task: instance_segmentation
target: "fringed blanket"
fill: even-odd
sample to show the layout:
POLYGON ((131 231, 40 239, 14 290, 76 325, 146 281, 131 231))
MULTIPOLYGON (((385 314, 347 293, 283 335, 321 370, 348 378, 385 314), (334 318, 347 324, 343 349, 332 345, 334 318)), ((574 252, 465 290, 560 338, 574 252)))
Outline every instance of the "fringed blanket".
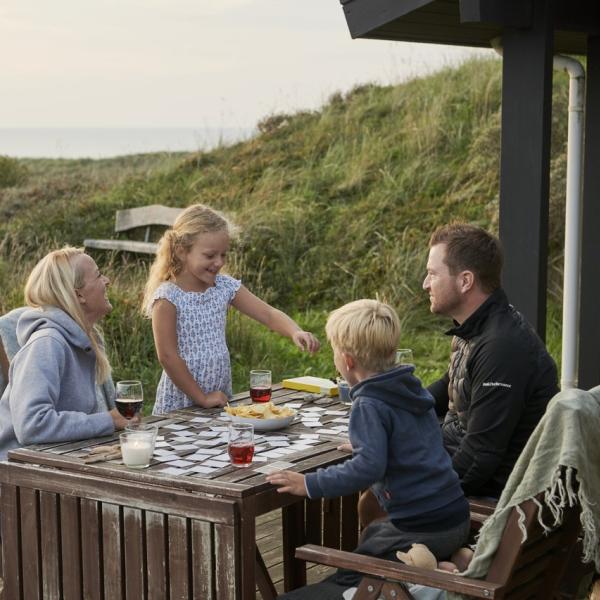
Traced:
MULTIPOLYGON (((553 523, 544 523, 539 516, 540 524, 547 530, 562 523, 563 508, 580 504, 583 539, 583 562, 594 562, 596 569, 600 571, 600 444, 598 438, 600 430, 600 386, 589 391, 567 390, 559 393, 551 400, 545 415, 529 439, 511 474, 493 515, 486 521, 479 534, 473 560, 463 575, 474 578, 485 577, 498 546, 505 525, 512 508, 529 499, 533 499, 541 509, 541 503, 534 498, 541 495, 552 516, 553 523)), ((448 600, 462 598, 456 594, 447 593, 448 600)))

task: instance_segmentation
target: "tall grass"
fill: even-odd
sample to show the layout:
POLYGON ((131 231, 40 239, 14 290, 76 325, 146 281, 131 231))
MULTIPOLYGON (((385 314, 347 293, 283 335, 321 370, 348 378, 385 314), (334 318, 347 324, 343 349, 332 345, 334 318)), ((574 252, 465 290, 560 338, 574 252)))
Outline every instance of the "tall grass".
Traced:
MULTIPOLYGON (((440 224, 462 219, 497 231, 501 68, 498 60, 478 60, 397 86, 363 85, 344 95, 335 93, 320 111, 268 116, 258 126, 259 134, 252 139, 208 152, 173 156, 147 155, 108 161, 27 161, 28 180, 0 191, 0 308, 4 311, 22 302, 22 284, 33 263, 50 249, 66 243, 80 245, 84 237, 113 237, 114 213, 116 209, 156 203, 182 207, 199 201, 228 212, 242 227, 242 235, 232 249, 230 268, 253 292, 287 312, 324 340, 323 328, 328 310, 359 297, 381 297, 394 305, 403 319, 403 346, 413 347, 419 375, 428 383, 443 372, 448 357, 449 341, 442 333, 448 323, 430 315, 422 286, 429 233, 440 224)), ((104 324, 116 378, 142 377, 151 396, 160 372, 154 353, 150 324, 139 315, 139 303, 149 261, 131 256, 95 252, 94 257, 113 282, 109 292, 115 308, 104 324)), ((230 314, 228 329, 235 389, 245 388, 250 367, 272 368, 276 378, 307 373, 334 376, 330 352, 326 347, 314 358, 301 354, 291 344, 238 314, 230 314)), ((567 79, 559 74, 555 79, 551 174, 549 347, 556 358, 560 351, 560 293, 562 274, 567 79)))

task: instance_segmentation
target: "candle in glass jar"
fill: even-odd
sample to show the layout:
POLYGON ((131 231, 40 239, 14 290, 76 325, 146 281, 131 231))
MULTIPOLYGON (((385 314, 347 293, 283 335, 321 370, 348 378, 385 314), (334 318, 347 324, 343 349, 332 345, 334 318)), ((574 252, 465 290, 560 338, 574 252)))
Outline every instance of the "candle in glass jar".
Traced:
POLYGON ((125 433, 121 435, 121 451, 124 464, 129 467, 138 468, 143 468, 149 466, 150 461, 153 454, 154 439, 150 436, 138 433, 125 433))

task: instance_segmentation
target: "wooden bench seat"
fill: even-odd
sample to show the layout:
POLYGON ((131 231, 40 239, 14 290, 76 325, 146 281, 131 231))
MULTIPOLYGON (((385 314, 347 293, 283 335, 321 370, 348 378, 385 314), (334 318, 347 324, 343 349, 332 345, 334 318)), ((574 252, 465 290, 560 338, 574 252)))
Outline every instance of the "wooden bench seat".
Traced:
POLYGON ((115 224, 115 233, 119 234, 139 228, 145 227, 144 241, 140 241, 124 239, 85 239, 83 243, 85 248, 89 248, 147 254, 155 254, 157 250, 157 244, 150 241, 151 228, 155 226, 171 227, 177 217, 184 209, 168 207, 161 205, 151 205, 116 211, 115 224))

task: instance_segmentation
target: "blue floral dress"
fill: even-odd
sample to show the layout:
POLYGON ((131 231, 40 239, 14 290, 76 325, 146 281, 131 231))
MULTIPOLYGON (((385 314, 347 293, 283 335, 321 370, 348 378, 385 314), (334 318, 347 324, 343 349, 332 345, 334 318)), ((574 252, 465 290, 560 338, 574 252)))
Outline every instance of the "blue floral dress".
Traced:
MULTIPOLYGON (((163 297, 176 307, 177 315, 177 332, 178 353, 185 362, 191 374, 204 392, 221 391, 230 397, 232 392, 230 360, 225 333, 227 310, 241 285, 240 281, 228 276, 219 274, 216 278, 215 285, 204 292, 185 292, 174 283, 166 282, 159 286, 153 296, 153 302, 163 297)), ((158 386, 153 414, 156 415, 193 405, 193 401, 182 392, 163 370, 158 386)))

